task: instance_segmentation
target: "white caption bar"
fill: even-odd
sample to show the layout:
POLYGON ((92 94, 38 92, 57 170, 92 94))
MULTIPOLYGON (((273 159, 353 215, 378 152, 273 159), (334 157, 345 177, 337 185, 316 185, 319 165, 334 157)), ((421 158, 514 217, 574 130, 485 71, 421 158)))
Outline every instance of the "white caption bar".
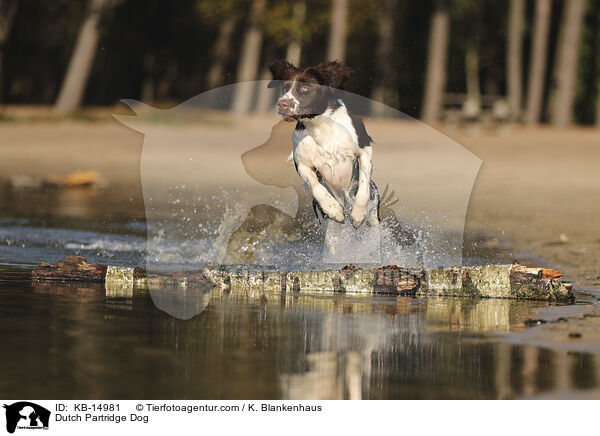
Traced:
POLYGON ((44 430, 42 435, 128 435, 142 432, 146 435, 212 434, 217 431, 221 434, 299 435, 314 434, 366 434, 370 436, 389 434, 431 434, 455 435, 482 434, 488 436, 513 434, 572 434, 594 428, 594 410, 599 406, 597 401, 555 401, 551 403, 540 401, 521 402, 513 401, 364 401, 360 402, 340 401, 220 401, 205 400, 189 401, 158 400, 126 401, 59 401, 37 400, 3 400, 2 434, 14 434, 19 436, 40 435, 33 430, 44 430), (560 413, 548 413, 549 409, 560 413))

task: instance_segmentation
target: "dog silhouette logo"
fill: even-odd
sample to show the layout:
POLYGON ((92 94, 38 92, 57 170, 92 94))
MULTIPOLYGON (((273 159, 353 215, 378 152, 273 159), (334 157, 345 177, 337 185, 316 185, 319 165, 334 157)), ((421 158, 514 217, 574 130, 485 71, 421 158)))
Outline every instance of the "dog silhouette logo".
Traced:
POLYGON ((31 402, 22 401, 8 405, 4 405, 6 416, 6 428, 9 433, 14 433, 17 428, 22 429, 48 429, 50 416, 51 412, 43 407, 31 402))

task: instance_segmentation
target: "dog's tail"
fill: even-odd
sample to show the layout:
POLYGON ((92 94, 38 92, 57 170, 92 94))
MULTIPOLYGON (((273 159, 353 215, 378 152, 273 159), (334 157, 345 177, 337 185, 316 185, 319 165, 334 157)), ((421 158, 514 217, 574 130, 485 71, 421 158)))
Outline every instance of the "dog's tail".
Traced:
POLYGON ((388 192, 389 184, 386 183, 386 185, 383 192, 381 196, 381 207, 388 208, 399 202, 399 199, 395 197, 395 190, 392 190, 389 194, 388 192))

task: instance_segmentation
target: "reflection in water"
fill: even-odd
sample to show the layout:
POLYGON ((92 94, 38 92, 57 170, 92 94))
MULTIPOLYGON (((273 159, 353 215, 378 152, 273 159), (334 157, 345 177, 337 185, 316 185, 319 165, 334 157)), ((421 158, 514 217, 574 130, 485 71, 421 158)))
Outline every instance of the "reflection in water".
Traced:
POLYGON ((81 220, 89 220, 87 228, 91 224, 96 226, 108 220, 113 223, 128 219, 144 219, 143 201, 141 197, 140 189, 117 186, 106 189, 100 189, 92 187, 55 188, 49 187, 30 189, 16 189, 6 185, 0 185, 0 207, 4 216, 17 217, 24 217, 38 221, 62 224, 68 223, 70 228, 80 228, 83 224, 73 225, 81 220))
POLYGON ((100 286, 29 285, 25 271, 18 272, 12 281, 4 270, 0 282, 0 327, 3 331, 0 388, 0 396, 43 398, 183 398, 240 399, 250 398, 317 399, 513 398, 593 388, 600 382, 600 360, 592 354, 575 354, 492 342, 486 335, 493 331, 509 332, 524 328, 523 322, 539 303, 504 300, 483 300, 373 296, 239 293, 211 290, 205 311, 188 321, 175 319, 156 309, 147 292, 134 289, 131 293, 111 291, 108 298, 100 286), (25 374, 37 374, 36 378, 21 377, 25 374))

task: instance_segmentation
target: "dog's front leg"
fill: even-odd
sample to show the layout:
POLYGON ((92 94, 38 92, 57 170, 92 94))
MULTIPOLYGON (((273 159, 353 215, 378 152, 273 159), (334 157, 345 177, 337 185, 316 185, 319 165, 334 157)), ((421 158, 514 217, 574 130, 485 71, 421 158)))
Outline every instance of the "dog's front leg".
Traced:
POLYGON ((370 195, 370 178, 372 171, 372 149, 370 145, 361 149, 358 157, 359 169, 359 173, 358 188, 351 214, 352 224, 357 228, 362 224, 365 218, 370 195))
POLYGON ((298 172, 301 178, 308 184, 314 198, 319 204, 325 213, 330 218, 341 223, 344 221, 344 214, 343 209, 339 202, 335 199, 319 181, 316 172, 306 164, 298 163, 298 172))

